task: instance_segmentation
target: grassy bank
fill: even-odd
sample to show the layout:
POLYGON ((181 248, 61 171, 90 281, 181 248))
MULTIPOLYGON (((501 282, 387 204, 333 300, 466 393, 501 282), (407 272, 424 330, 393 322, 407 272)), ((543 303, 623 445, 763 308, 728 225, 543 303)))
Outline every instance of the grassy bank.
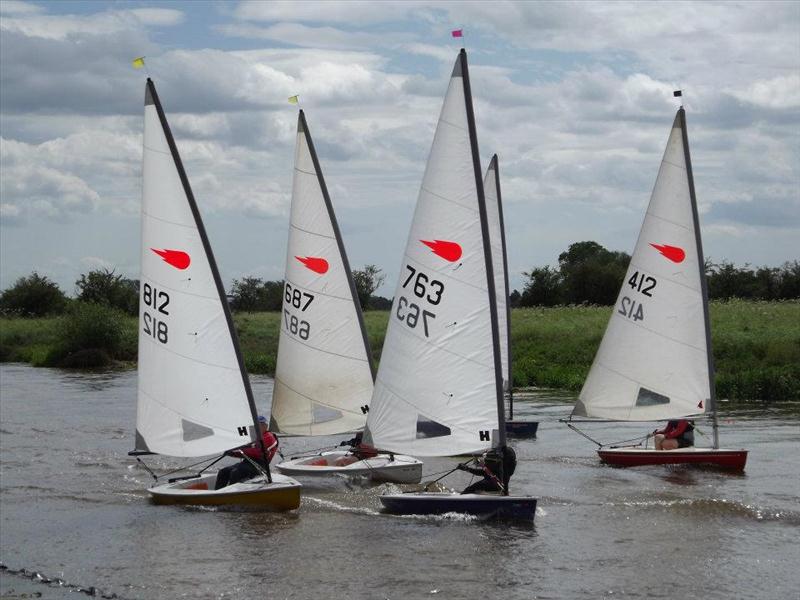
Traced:
MULTIPOLYGON (((800 302, 768 302, 732 301, 711 304, 713 342, 717 372, 716 384, 719 397, 734 400, 756 399, 774 401, 800 399, 800 302)), ((512 313, 513 380, 515 386, 539 386, 579 390, 588 371, 611 312, 611 307, 561 307, 545 309, 515 309, 512 313)), ((16 319, 2 318, 0 322, 0 360, 28 362, 37 365, 47 364, 47 358, 59 343, 60 318, 16 319)), ((234 316, 249 372, 273 374, 278 341, 279 313, 244 313, 234 316)), ((366 312, 366 323, 374 358, 379 359, 389 312, 366 312)), ((121 321, 124 340, 135 339, 137 320, 125 316, 121 321)))

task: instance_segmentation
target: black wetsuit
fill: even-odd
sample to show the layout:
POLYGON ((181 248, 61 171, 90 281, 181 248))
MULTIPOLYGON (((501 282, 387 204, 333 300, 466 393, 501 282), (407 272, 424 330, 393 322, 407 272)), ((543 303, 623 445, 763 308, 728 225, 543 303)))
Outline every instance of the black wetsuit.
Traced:
POLYGON ((514 472, 516 465, 516 455, 514 449, 507 446, 503 448, 490 450, 483 459, 486 470, 480 468, 463 467, 463 470, 482 477, 483 479, 469 486, 460 493, 469 494, 479 492, 497 492, 507 490, 509 481, 514 472), (492 476, 485 471, 491 471, 492 476), (499 484, 502 480, 502 489, 499 484))

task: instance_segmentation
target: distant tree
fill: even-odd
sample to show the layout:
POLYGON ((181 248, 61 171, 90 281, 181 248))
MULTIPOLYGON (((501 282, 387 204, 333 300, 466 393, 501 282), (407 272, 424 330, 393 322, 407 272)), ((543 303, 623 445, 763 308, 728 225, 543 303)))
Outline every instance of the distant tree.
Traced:
POLYGON ((67 298, 56 283, 34 271, 30 276, 19 278, 14 285, 4 291, 0 295, 0 310, 3 314, 33 317, 63 313, 67 304, 67 298))
POLYGON ((559 255, 559 270, 563 283, 563 301, 576 304, 586 303, 604 305, 614 304, 631 258, 627 253, 608 250, 594 241, 585 241, 571 244, 567 251, 559 255))
POLYGON ((86 274, 82 274, 76 282, 76 288, 77 298, 84 302, 105 305, 125 312, 132 315, 138 314, 139 304, 139 280, 128 279, 117 273, 112 269, 103 269, 101 270, 93 270, 86 274))
POLYGON ((523 306, 553 306, 561 303, 563 294, 562 285, 562 278, 559 271, 548 266, 538 268, 534 268, 529 272, 524 272, 523 275, 529 279, 524 286, 522 296, 515 290, 519 304, 523 306))
POLYGON ((385 275, 381 274, 381 269, 374 265, 367 265, 362 269, 353 271, 353 277, 362 310, 367 310, 370 306, 370 299, 375 292, 385 280, 385 275))
POLYGON ((795 260, 793 261, 784 263, 779 274, 780 280, 778 288, 778 297, 782 299, 800 299, 800 261, 795 260))
POLYGON ((283 296, 284 280, 266 281, 253 277, 246 277, 240 280, 233 280, 230 296, 233 310, 252 312, 259 311, 281 311, 283 296))
POLYGON ((522 297, 519 291, 514 289, 509 296, 509 304, 511 308, 515 308, 520 306, 522 297))
POLYGON ((369 301, 369 308, 372 310, 390 310, 392 306, 392 300, 381 296, 372 295, 369 301))

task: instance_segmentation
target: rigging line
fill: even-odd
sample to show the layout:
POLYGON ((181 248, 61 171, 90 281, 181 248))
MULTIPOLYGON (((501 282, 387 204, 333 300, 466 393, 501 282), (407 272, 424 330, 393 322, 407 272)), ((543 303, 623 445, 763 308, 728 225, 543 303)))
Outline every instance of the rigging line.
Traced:
POLYGON ((477 214, 478 210, 469 206, 463 204, 455 200, 446 197, 431 190, 423 185, 421 186, 421 190, 435 197, 455 205, 463 210, 473 214, 477 214))
POLYGON ((577 428, 569 422, 564 422, 568 427, 582 436, 594 443, 601 449, 604 445, 595 440, 577 428))
MULTIPOLYGON (((295 336, 290 333, 288 333, 285 339, 289 339, 310 349, 318 352, 343 358, 349 360, 360 362, 368 362, 366 356, 363 358, 346 355, 327 350, 305 343, 295 336)), ((282 322, 281 331, 285 331, 282 322)))
POLYGON ((625 440, 618 441, 603 445, 603 447, 615 448, 630 447, 638 447, 643 445, 643 441, 646 448, 647 442, 652 434, 648 432, 648 434, 634 438, 625 440), (630 442, 635 442, 640 439, 639 443, 626 446, 621 446, 621 444, 627 444, 630 442))
POLYGON ((622 322, 638 327, 657 336, 701 353, 706 354, 706 349, 700 348, 691 344, 652 329, 634 321, 624 316, 616 310, 612 313, 612 318, 616 317, 623 320, 622 322))
POLYGON ((330 450, 334 450, 340 446, 327 446, 316 449, 308 450, 298 454, 290 456, 290 460, 294 460, 299 458, 303 458, 318 455, 325 451, 330 450))
POLYGON ((319 233, 304 229, 290 222, 290 227, 299 231, 312 235, 320 237, 327 239, 335 240, 336 238, 334 236, 330 236, 325 234, 319 233))

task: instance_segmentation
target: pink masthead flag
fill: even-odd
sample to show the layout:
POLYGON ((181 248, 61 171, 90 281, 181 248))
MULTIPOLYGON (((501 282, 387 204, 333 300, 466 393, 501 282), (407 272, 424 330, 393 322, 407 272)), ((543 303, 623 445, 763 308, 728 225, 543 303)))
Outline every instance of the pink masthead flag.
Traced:
POLYGON ((459 29, 455 30, 452 30, 450 35, 454 38, 459 38, 463 37, 463 29, 459 29))

